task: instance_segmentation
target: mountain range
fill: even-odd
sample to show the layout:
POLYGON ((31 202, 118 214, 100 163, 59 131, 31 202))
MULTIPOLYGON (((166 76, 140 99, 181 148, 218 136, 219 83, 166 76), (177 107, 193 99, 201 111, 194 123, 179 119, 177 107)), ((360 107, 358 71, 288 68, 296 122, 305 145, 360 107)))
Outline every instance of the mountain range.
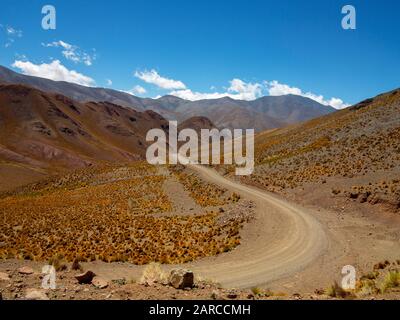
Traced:
POLYGON ((228 97, 217 99, 190 101, 169 95, 156 99, 137 97, 128 93, 111 89, 88 87, 66 82, 54 81, 20 74, 4 67, 0 66, 0 83, 24 84, 45 92, 61 94, 71 99, 81 103, 106 101, 113 104, 135 109, 137 111, 153 110, 168 120, 176 120, 181 122, 196 116, 207 117, 217 128, 242 129, 253 128, 258 131, 281 127, 291 124, 304 121, 336 111, 332 107, 323 105, 311 99, 296 95, 274 96, 266 96, 253 101, 234 100, 228 97))
POLYGON ((147 147, 146 134, 152 128, 168 129, 168 123, 163 117, 151 110, 139 112, 131 108, 126 108, 107 102, 94 102, 80 103, 62 95, 54 93, 47 93, 25 85, 17 84, 0 84, 0 174, 13 174, 13 180, 23 177, 28 177, 35 173, 55 173, 66 169, 72 170, 97 164, 106 163, 124 163, 143 158, 147 147))

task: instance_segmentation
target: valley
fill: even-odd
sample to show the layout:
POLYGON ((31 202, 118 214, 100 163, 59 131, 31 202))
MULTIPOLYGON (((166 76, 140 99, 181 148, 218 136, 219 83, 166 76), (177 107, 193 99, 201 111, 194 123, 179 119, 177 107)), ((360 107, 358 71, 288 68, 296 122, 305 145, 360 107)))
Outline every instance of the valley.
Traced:
MULTIPOLYGON (((153 110, 137 110, 109 102, 81 102, 58 93, 41 91, 26 84, 0 84, 0 217, 2 221, 0 235, 0 273, 13 275, 10 279, 0 281, 1 290, 7 298, 22 299, 34 276, 21 279, 17 269, 23 266, 36 269, 46 263, 57 265, 62 279, 70 279, 77 264, 84 270, 91 270, 110 286, 129 291, 122 297, 131 296, 132 287, 144 293, 140 297, 156 297, 145 288, 154 286, 170 295, 171 291, 165 287, 165 275, 176 268, 190 269, 196 276, 197 289, 180 298, 213 297, 216 290, 224 295, 237 297, 294 299, 298 295, 315 299, 326 299, 350 296, 361 299, 398 297, 398 285, 386 285, 387 276, 398 274, 400 253, 399 176, 399 131, 400 90, 395 90, 364 101, 347 109, 257 133, 255 140, 255 169, 252 175, 240 177, 234 174, 234 166, 169 165, 152 166, 143 159, 149 145, 145 134, 154 127, 168 133, 168 121, 153 110), (341 294, 335 286, 343 277, 341 270, 346 265, 352 265, 357 273, 357 289, 341 294), (156 270, 155 280, 148 284, 140 281, 149 269, 156 270), (14 289, 14 280, 23 282, 14 289), (237 293, 229 294, 234 287, 237 293)), ((179 124, 177 128, 208 129, 216 125, 199 112, 179 124)), ((99 297, 87 287, 89 294, 78 297, 99 297)), ((177 103, 170 96, 167 103, 177 103)))

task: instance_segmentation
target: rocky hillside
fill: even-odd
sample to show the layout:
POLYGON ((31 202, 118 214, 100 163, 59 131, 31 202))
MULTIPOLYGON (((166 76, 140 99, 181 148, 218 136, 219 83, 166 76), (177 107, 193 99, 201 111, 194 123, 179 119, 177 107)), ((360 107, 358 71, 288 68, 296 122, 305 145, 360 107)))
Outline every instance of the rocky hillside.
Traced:
POLYGON ((294 189, 301 189, 307 186, 314 186, 314 192, 318 192, 315 186, 323 186, 334 195, 349 197, 360 202, 381 203, 389 204, 393 210, 399 210, 400 204, 400 90, 395 90, 364 101, 348 109, 344 110, 297 125, 260 134, 256 139, 256 168, 254 174, 250 177, 244 178, 246 182, 277 192, 294 189))
POLYGON ((29 170, 37 172, 56 171, 64 168, 73 169, 89 166, 96 163, 114 161, 123 162, 132 161, 144 156, 147 144, 145 139, 147 131, 153 128, 168 128, 168 123, 164 118, 152 111, 140 112, 105 102, 78 103, 64 96, 57 94, 50 94, 22 85, 0 85, 0 160, 1 174, 12 175, 6 180, 11 181, 20 174, 25 175, 29 170))

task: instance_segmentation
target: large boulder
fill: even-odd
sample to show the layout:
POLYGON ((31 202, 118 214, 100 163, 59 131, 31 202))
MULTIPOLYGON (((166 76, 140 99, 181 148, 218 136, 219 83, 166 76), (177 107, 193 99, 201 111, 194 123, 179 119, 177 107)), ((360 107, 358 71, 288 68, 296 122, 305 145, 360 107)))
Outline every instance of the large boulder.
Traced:
POLYGON ((169 282, 171 286, 177 289, 179 289, 192 288, 194 284, 194 275, 192 271, 184 269, 176 269, 172 270, 169 278, 169 282))
POLYGON ((93 279, 96 275, 91 271, 87 271, 87 272, 80 274, 79 274, 74 277, 78 280, 79 284, 91 284, 93 279))

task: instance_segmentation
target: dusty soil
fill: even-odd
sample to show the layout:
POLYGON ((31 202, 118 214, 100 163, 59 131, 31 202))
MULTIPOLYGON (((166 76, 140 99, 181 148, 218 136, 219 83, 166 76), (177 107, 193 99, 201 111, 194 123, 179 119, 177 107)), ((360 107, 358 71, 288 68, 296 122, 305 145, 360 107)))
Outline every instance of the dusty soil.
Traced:
MULTIPOLYGON (((9 260, 0 264, 0 300, 91 300, 317 300, 340 299, 362 299, 366 300, 387 299, 398 299, 400 295, 400 288, 393 288, 383 293, 372 292, 370 286, 361 285, 364 281, 372 282, 364 276, 363 280, 358 282, 358 292, 346 293, 342 296, 333 296, 329 290, 316 289, 309 293, 290 293, 283 291, 272 291, 256 287, 251 289, 223 289, 219 284, 196 278, 193 287, 184 289, 176 289, 169 285, 168 280, 157 281, 150 284, 144 284, 135 279, 118 278, 117 273, 110 280, 97 275, 94 279, 100 279, 103 285, 99 287, 95 280, 86 284, 80 284, 75 277, 82 272, 72 270, 70 264, 66 265, 66 270, 56 272, 56 289, 43 289, 42 285, 44 274, 42 274, 43 263, 38 262, 15 260, 9 260), (20 268, 28 268, 32 269, 32 274, 20 274, 20 268), (28 296, 33 291, 37 297, 28 296)), ((84 271, 91 270, 89 264, 81 264, 84 271)), ((376 269, 373 273, 384 274, 384 270, 376 269)), ((397 261, 398 269, 400 268, 400 262, 397 261)), ((385 270, 391 267, 383 266, 385 270)))
POLYGON ((41 180, 47 176, 46 172, 42 171, 39 169, 34 169, 20 164, 1 162, 0 160, 0 192, 8 190, 22 186, 31 183, 41 180))
MULTIPOLYGON (((325 196, 333 182, 329 181, 318 188, 311 184, 301 188, 287 191, 284 196, 274 195, 223 178, 213 171, 205 168, 192 168, 185 171, 188 175, 197 173, 196 177, 207 182, 200 185, 199 195, 193 198, 191 189, 185 189, 168 170, 160 173, 168 178, 170 188, 162 188, 171 203, 172 211, 164 213, 155 213, 156 217, 174 215, 177 208, 178 215, 189 216, 200 216, 203 208, 199 203, 204 203, 201 188, 210 188, 214 183, 227 190, 227 194, 238 193, 242 199, 237 203, 232 203, 222 206, 219 221, 223 224, 232 219, 244 219, 248 221, 240 233, 241 245, 232 251, 213 257, 204 258, 182 266, 193 270, 201 280, 198 287, 190 291, 181 292, 167 286, 157 285, 151 288, 138 284, 145 267, 127 263, 94 261, 81 263, 85 270, 91 270, 110 283, 108 288, 100 290, 90 285, 76 285, 73 271, 61 272, 60 279, 62 286, 55 292, 48 293, 49 298, 60 299, 127 299, 145 299, 149 298, 176 299, 206 299, 214 297, 213 291, 217 289, 222 298, 233 287, 241 287, 247 289, 237 290, 239 298, 247 298, 252 287, 259 287, 269 298, 304 299, 329 298, 321 293, 335 281, 340 283, 342 267, 350 264, 356 268, 358 277, 371 270, 376 263, 384 260, 395 261, 400 258, 398 216, 394 214, 376 214, 369 203, 360 204, 345 196, 325 196), (304 224, 304 220, 295 220, 305 215, 309 222, 304 224), (125 281, 112 281, 125 278, 125 281), (248 216, 253 210, 255 214, 248 216), (322 238, 314 238, 318 234, 322 238)), ((0 262, 0 272, 6 272, 16 284, 2 283, 3 298, 24 298, 24 292, 31 287, 36 288, 43 262, 7 260, 0 262), (21 276, 14 270, 23 265, 33 266, 38 274, 29 276, 21 276)), ((106 172, 100 176, 102 183, 120 182, 119 174, 126 177, 126 170, 119 169, 111 175, 106 172)), ((163 269, 167 274, 171 269, 183 265, 163 265, 163 269)), ((383 296, 369 295, 361 298, 381 298, 383 296)), ((395 292, 390 292, 391 297, 397 297, 395 292)), ((262 295, 255 298, 267 298, 262 295)), ((215 202, 211 197, 208 201, 215 202)))

